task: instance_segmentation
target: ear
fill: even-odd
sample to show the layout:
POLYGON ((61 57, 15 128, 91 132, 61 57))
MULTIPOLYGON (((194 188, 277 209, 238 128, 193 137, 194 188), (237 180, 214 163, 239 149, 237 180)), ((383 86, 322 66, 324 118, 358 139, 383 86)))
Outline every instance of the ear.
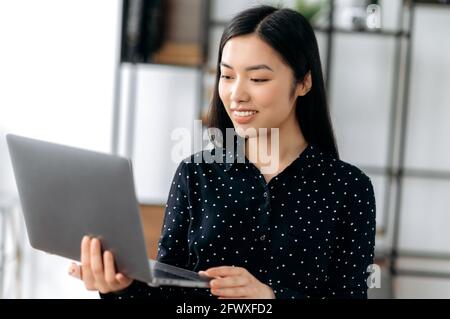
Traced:
POLYGON ((311 89, 312 85, 312 82, 311 71, 308 71, 303 80, 303 81, 298 83, 296 89, 296 96, 303 96, 307 94, 311 89))

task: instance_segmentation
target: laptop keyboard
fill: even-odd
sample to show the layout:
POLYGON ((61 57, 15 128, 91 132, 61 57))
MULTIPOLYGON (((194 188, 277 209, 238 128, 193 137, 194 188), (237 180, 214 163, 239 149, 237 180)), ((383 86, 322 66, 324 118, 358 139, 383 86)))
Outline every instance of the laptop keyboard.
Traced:
POLYGON ((200 281, 209 281, 209 279, 204 277, 193 271, 186 270, 181 268, 151 260, 149 260, 149 263, 153 272, 153 276, 163 278, 183 280, 200 281))

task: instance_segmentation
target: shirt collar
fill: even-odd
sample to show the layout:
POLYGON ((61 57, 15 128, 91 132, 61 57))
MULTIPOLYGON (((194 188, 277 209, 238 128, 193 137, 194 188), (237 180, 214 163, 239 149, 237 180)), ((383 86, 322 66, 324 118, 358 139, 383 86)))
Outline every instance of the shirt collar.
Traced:
MULTIPOLYGON (((239 163, 249 163, 248 159, 245 157, 245 153, 243 148, 241 148, 241 152, 236 151, 236 145, 240 145, 235 142, 234 149, 222 149, 223 155, 223 163, 226 173, 232 168, 234 164, 239 163)), ((317 149, 313 144, 308 143, 307 147, 299 154, 292 164, 306 165, 306 162, 311 161, 315 158, 315 154, 317 149)))

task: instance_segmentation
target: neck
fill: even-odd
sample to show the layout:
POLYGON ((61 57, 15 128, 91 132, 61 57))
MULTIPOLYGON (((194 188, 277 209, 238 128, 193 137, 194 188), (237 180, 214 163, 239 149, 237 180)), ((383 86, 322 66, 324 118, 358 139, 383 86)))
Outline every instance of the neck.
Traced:
POLYGON ((262 162, 266 162, 257 155, 263 153, 270 158, 273 156, 278 156, 278 161, 283 167, 284 164, 292 162, 308 145, 305 139, 295 116, 291 116, 289 120, 281 125, 280 124, 278 138, 276 135, 272 135, 270 129, 267 130, 267 138, 258 136, 248 138, 245 144, 245 154, 248 159, 257 166, 261 166, 262 162), (267 148, 261 152, 260 147, 265 147, 267 148))

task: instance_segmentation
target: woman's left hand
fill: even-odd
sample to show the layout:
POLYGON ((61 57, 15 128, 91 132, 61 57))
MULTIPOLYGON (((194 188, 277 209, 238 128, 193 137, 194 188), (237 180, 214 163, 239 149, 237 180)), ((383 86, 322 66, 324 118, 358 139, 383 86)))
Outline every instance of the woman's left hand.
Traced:
POLYGON ((220 267, 214 267, 204 271, 200 271, 199 273, 216 278, 210 281, 211 289, 211 293, 219 297, 219 299, 276 299, 272 289, 268 285, 264 284, 257 279, 244 268, 231 266, 222 266, 220 267))

